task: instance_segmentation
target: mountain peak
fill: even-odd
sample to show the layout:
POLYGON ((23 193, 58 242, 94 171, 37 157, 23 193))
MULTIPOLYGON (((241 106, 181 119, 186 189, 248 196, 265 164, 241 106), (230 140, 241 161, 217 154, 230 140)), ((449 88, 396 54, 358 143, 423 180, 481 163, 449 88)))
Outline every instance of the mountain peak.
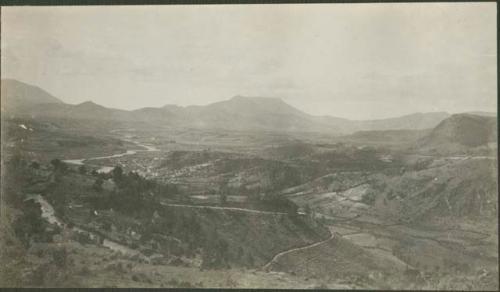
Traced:
POLYGON ((285 103, 281 98, 269 97, 256 97, 248 96, 236 95, 229 100, 234 101, 245 101, 264 102, 276 102, 285 103))
POLYGON ((104 108, 104 107, 100 105, 95 103, 95 102, 89 100, 76 105, 77 107, 82 108, 94 109, 97 108, 104 108))
POLYGON ((173 104, 167 104, 161 107, 163 109, 180 109, 181 107, 181 106, 173 104))
POLYGON ((88 101, 85 101, 77 105, 83 105, 81 106, 88 105, 97 105, 97 104, 90 100, 86 100, 88 101))

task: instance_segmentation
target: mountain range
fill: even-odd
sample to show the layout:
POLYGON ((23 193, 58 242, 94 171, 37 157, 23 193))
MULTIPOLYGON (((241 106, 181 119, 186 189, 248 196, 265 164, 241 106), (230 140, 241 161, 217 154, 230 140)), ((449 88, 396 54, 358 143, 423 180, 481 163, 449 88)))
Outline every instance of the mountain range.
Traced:
POLYGON ((2 79, 1 83, 2 103, 2 115, 53 118, 59 118, 104 121, 143 122, 165 126, 238 130, 246 130, 292 132, 315 132, 337 134, 349 134, 359 131, 411 129, 412 130, 433 128, 451 115, 445 112, 417 113, 393 118, 374 120, 352 120, 328 116, 317 116, 311 115, 291 106, 280 99, 270 98, 236 96, 230 99, 202 106, 187 106, 167 105, 159 108, 149 107, 129 111, 104 107, 90 101, 75 105, 65 103, 41 88, 11 79, 2 79))

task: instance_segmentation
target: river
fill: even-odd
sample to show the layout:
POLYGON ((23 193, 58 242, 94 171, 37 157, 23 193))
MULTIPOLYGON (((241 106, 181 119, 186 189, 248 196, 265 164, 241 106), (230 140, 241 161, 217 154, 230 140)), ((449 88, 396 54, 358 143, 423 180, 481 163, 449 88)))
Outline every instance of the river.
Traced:
MULTIPOLYGON (((51 224, 57 225, 62 228, 68 228, 67 224, 66 224, 55 215, 55 211, 53 207, 44 197, 39 194, 29 195, 27 199, 32 199, 40 204, 42 213, 42 218, 51 224)), ((126 152, 112 155, 78 159, 62 160, 67 163, 77 165, 84 165, 88 161, 104 159, 121 157, 129 155, 133 155, 139 152, 144 152, 159 151, 158 149, 152 146, 144 145, 134 141, 126 141, 136 144, 137 146, 145 148, 145 150, 127 150, 126 152)), ((121 253, 125 255, 134 256, 138 255, 144 257, 140 252, 114 241, 107 239, 103 239, 102 245, 113 250, 121 253)), ((88 234, 91 239, 98 239, 99 235, 89 231, 76 227, 71 228, 75 232, 88 234)), ((108 172, 114 168, 110 166, 103 166, 97 171, 102 172, 108 172)))
MULTIPOLYGON (((67 224, 66 224, 55 215, 55 211, 53 207, 44 197, 39 194, 29 195, 27 200, 31 199, 40 204, 40 206, 42 213, 41 217, 51 224, 57 225, 61 228, 69 228, 67 224)), ((102 245, 114 251, 120 252, 122 254, 130 256, 137 256, 145 257, 138 251, 130 248, 117 242, 107 239, 103 239, 102 245)), ((80 228, 75 226, 70 229, 75 232, 87 234, 92 240, 97 240, 100 236, 94 233, 80 228)))
MULTIPOLYGON (((84 165, 85 162, 104 159, 116 158, 131 155, 137 154, 139 152, 147 152, 160 151, 153 146, 145 145, 134 141, 126 140, 125 141, 133 143, 138 146, 146 149, 142 150, 127 150, 126 152, 122 153, 115 154, 107 156, 92 157, 90 158, 72 159, 64 160, 62 161, 69 164, 80 165, 84 165)), ((113 170, 115 168, 112 166, 101 166, 97 171, 100 173, 107 173, 113 170)))

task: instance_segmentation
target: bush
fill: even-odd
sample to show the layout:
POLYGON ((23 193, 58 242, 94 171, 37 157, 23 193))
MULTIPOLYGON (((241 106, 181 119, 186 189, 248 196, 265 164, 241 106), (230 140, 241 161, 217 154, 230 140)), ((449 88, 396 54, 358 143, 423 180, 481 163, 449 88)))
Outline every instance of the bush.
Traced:
POLYGON ((55 171, 64 173, 67 169, 68 168, 66 164, 60 160, 56 158, 56 159, 51 160, 51 163, 55 171))
POLYGON ((92 187, 95 191, 100 192, 103 190, 102 184, 103 186, 104 180, 100 177, 98 177, 95 181, 92 187))
POLYGON ((39 169, 40 168, 40 164, 38 162, 34 161, 31 163, 31 167, 35 169, 39 169))
POLYGON ((28 246, 31 238, 39 238, 43 234, 44 230, 44 223, 41 217, 42 212, 41 212, 39 204, 31 200, 24 202, 23 210, 23 214, 15 220, 13 224, 15 233, 18 238, 22 241, 25 246, 28 246))

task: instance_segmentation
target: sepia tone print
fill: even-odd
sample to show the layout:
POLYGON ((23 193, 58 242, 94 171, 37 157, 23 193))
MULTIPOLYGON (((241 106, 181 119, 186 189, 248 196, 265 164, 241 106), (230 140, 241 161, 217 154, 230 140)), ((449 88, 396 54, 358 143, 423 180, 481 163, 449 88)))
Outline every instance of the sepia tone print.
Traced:
POLYGON ((495 3, 377 3, 367 4, 221 5, 22 7, 1 7, 1 166, 0 287, 110 287, 352 289, 498 290, 497 44, 495 3))

